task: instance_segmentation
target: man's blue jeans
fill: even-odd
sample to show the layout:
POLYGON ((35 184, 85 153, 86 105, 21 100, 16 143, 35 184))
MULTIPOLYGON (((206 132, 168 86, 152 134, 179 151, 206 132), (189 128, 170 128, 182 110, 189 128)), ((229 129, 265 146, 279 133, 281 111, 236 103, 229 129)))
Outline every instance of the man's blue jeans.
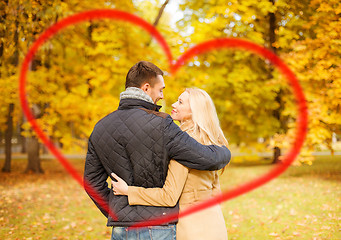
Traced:
POLYGON ((129 229, 129 231, 127 227, 113 227, 112 233, 111 240, 176 240, 176 225, 172 224, 174 225, 162 226, 153 226, 144 228, 134 229, 129 229))

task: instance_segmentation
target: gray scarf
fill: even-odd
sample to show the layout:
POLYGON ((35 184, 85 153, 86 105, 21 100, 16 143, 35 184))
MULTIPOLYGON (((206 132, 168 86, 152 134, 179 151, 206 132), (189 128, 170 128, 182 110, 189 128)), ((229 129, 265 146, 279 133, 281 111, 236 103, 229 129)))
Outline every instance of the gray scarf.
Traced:
POLYGON ((130 98, 142 100, 149 102, 153 104, 155 104, 154 103, 151 97, 142 90, 142 89, 134 87, 128 87, 125 91, 120 94, 120 100, 130 98))

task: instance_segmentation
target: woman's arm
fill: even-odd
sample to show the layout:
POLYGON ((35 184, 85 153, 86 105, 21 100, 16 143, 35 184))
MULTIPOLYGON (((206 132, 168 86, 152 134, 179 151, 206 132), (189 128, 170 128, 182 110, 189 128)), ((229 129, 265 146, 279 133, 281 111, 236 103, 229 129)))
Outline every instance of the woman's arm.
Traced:
POLYGON ((188 175, 188 168, 177 162, 178 161, 171 160, 169 164, 168 172, 165 183, 163 188, 147 188, 131 186, 127 187, 127 190, 122 182, 124 180, 114 177, 119 181, 117 182, 112 181, 113 186, 115 195, 128 195, 128 200, 130 205, 135 205, 158 206, 167 206, 172 207, 176 205, 181 194, 188 175))
POLYGON ((216 196, 222 193, 221 191, 219 179, 218 171, 215 171, 215 177, 214 181, 212 185, 213 196, 216 196))

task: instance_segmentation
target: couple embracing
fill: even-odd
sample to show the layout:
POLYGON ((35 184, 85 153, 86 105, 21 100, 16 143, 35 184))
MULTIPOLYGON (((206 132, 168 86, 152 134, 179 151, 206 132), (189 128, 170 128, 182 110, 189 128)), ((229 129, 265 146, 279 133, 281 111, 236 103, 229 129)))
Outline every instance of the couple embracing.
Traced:
POLYGON ((117 110, 106 116, 97 123, 89 139, 84 175, 84 180, 99 194, 106 204, 115 214, 118 219, 113 219, 105 208, 98 202, 89 189, 85 189, 96 205, 108 219, 107 226, 113 226, 111 240, 131 239, 182 240, 227 240, 227 232, 221 208, 217 205, 161 226, 152 226, 136 229, 130 229, 129 227, 142 222, 176 213, 205 200, 213 197, 220 193, 219 177, 217 170, 224 168, 231 158, 231 154, 227 147, 228 143, 220 127, 216 111, 212 99, 204 90, 194 88, 186 89, 172 106, 173 110, 170 115, 158 111, 162 108, 156 104, 163 96, 163 91, 165 87, 162 70, 150 62, 142 61, 135 64, 129 71, 126 77, 125 91, 121 93, 119 106, 117 110), (107 181, 109 176, 114 180, 109 189, 107 181), (173 122, 179 121, 180 127, 173 122))

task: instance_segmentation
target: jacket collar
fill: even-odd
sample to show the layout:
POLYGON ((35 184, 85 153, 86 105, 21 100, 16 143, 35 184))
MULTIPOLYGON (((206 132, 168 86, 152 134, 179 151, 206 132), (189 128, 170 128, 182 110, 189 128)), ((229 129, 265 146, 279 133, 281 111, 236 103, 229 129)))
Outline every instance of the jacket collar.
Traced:
POLYGON ((120 94, 120 100, 124 99, 128 99, 130 98, 143 100, 149 102, 153 104, 154 103, 151 97, 142 90, 142 89, 134 87, 128 87, 127 89, 120 94))
POLYGON ((143 100, 131 98, 124 98, 126 99, 121 99, 119 105, 118 110, 130 109, 145 108, 149 110, 151 110, 159 112, 161 106, 148 102, 143 100))
POLYGON ((161 106, 154 104, 152 98, 143 91, 142 89, 134 87, 128 87, 125 91, 120 94, 120 103, 118 109, 120 110, 125 109, 140 108, 144 108, 155 111, 159 111, 161 107, 161 106))

